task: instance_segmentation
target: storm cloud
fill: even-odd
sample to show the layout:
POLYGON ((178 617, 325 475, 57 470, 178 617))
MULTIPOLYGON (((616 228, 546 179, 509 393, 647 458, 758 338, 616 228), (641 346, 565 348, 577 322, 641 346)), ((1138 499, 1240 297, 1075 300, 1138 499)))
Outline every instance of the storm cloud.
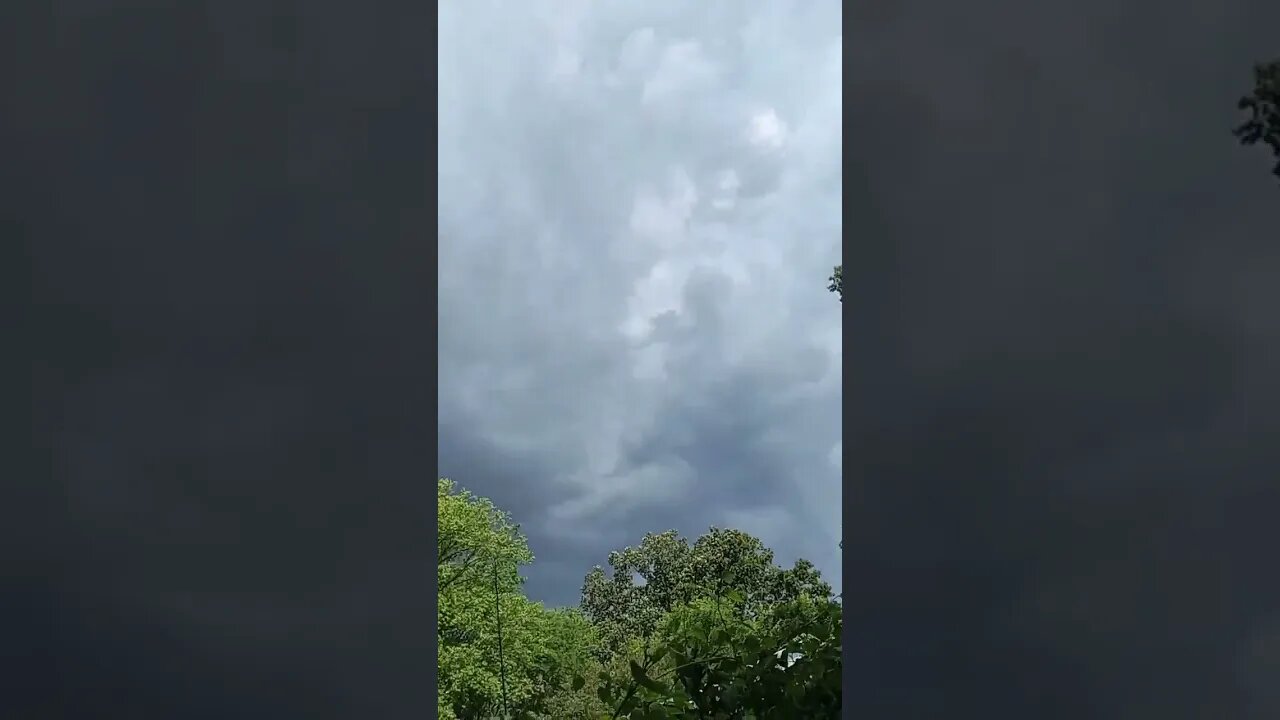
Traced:
POLYGON ((840 582, 841 307, 825 283, 841 251, 842 46, 838 3, 703 3, 446 3, 439 12, 439 471, 515 514, 539 559, 528 570, 530 594, 555 605, 576 604, 583 575, 615 548, 635 543, 647 532, 674 528, 693 538, 715 525, 736 527, 760 536, 785 563, 806 556, 836 584, 840 582))

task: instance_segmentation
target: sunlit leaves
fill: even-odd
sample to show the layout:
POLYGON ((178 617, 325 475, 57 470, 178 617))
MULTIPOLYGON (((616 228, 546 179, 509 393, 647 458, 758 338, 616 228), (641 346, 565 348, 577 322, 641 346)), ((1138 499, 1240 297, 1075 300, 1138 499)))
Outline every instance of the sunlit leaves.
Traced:
POLYGON ((838 718, 841 704, 840 677, 840 606, 829 599, 803 596, 748 619, 731 598, 703 598, 673 610, 649 640, 647 654, 651 664, 629 661, 630 683, 624 691, 616 678, 609 678, 609 696, 619 717, 710 718, 838 718))
POLYGON ((807 594, 818 597, 830 597, 831 589, 812 565, 803 559, 785 571, 773 564, 773 553, 756 538, 739 530, 712 528, 691 545, 674 531, 646 535, 638 546, 611 552, 608 557, 613 576, 607 576, 602 568, 594 568, 584 580, 581 607, 601 633, 603 657, 608 657, 630 639, 648 637, 670 611, 700 599, 719 595, 732 599, 738 613, 752 616, 771 606, 807 594))
POLYGON ((746 532, 714 529, 691 544, 673 532, 645 536, 640 546, 610 553, 611 577, 595 568, 584 582, 582 610, 548 610, 524 597, 517 567, 533 559, 517 526, 491 504, 440 480, 441 584, 439 595, 439 717, 449 719, 493 717, 502 713, 503 679, 497 658, 498 605, 501 611, 508 717, 547 720, 566 718, 693 719, 835 718, 840 708, 840 608, 812 565, 802 560, 787 570, 774 566, 772 551, 746 532))
POLYGON ((579 612, 571 610, 549 611, 522 595, 518 566, 533 560, 525 539, 506 514, 499 511, 486 499, 475 497, 443 479, 438 481, 439 562, 438 619, 438 693, 442 717, 481 717, 501 707, 503 697, 501 673, 505 665, 507 707, 515 714, 543 711, 549 698, 587 665, 589 648, 596 646, 595 631, 579 612), (503 643, 502 663, 498 656, 498 607, 501 611, 503 643))

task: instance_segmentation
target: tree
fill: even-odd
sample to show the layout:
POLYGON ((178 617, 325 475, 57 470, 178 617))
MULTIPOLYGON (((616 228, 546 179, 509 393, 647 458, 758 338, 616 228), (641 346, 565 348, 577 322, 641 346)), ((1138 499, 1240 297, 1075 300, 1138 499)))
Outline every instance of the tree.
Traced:
POLYGON ((514 523, 488 500, 474 496, 445 479, 438 480, 438 715, 443 718, 481 718, 505 707, 516 714, 542 712, 549 700, 562 690, 575 673, 582 671, 596 642, 593 629, 578 611, 548 610, 524 597, 518 567, 533 561, 526 540, 514 523))
POLYGON ((843 299, 842 265, 838 265, 833 268, 833 273, 829 278, 829 291, 834 292, 838 294, 841 303, 843 299))
POLYGON ((615 709, 614 717, 764 719, 808 718, 818 720, 839 718, 841 706, 841 606, 830 600, 816 600, 806 596, 773 606, 756 618, 748 618, 741 612, 742 592, 732 591, 713 599, 703 598, 670 613, 638 656, 628 658, 628 673, 605 674, 597 693, 615 709))
POLYGON ((1250 111, 1250 118, 1234 130, 1234 134, 1243 145, 1251 145, 1262 143, 1269 146, 1277 160, 1272 172, 1280 178, 1280 58, 1271 62, 1257 64, 1254 69, 1255 86, 1251 94, 1241 98, 1238 103, 1238 109, 1250 111))
POLYGON ((571 685, 572 679, 578 677, 597 676, 603 667, 592 655, 599 642, 595 629, 580 611, 573 609, 548 610, 549 625, 546 629, 544 644, 549 663, 539 695, 539 700, 526 709, 530 712, 536 712, 550 719, 596 718, 607 712, 592 688, 571 685))
POLYGON ((714 528, 691 544, 674 531, 646 535, 640 546, 609 553, 612 578, 597 566, 584 581, 582 609, 548 609, 526 598, 518 568, 534 559, 517 524, 491 503, 442 479, 438 480, 439 578, 438 717, 450 720, 502 717, 549 720, 584 718, 816 718, 835 718, 839 710, 840 607, 812 564, 800 559, 788 570, 775 566, 773 553, 756 538, 740 531, 714 528))
POLYGON ((498 566, 502 590, 509 591, 518 589, 521 583, 518 573, 518 566, 530 563, 533 559, 526 540, 506 513, 499 510, 487 498, 479 498, 456 486, 451 480, 440 478, 438 482, 438 587, 442 593, 456 584, 475 580, 478 574, 489 580, 493 568, 498 566))
POLYGON ((712 528, 691 545, 675 531, 646 535, 639 546, 611 552, 607 559, 613 571, 609 577, 599 565, 592 569, 583 581, 581 608, 599 631, 601 659, 607 659, 624 647, 628 640, 647 637, 671 611, 695 601, 735 590, 744 594, 740 610, 745 617, 754 617, 769 607, 804 595, 830 599, 832 590, 812 564, 801 559, 790 569, 775 567, 773 554, 759 539, 738 530, 712 528))

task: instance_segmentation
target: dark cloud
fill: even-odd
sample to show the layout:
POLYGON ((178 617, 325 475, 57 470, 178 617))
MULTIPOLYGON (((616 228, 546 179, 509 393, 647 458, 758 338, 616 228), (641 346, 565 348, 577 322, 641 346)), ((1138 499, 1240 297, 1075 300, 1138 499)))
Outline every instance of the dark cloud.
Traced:
MULTIPOLYGON (((425 8, 412 21, 332 5, 186 4, 169 8, 54 2, 12 46, 25 69, 2 123, 21 140, 5 161, 25 179, 13 194, 34 268, 34 325, 41 340, 32 379, 40 478, 57 519, 39 523, 54 541, 29 547, 29 562, 61 575, 56 582, 13 581, 5 594, 31 623, 14 636, 17 676, 46 716, 89 717, 393 717, 431 714, 431 545, 432 403, 432 225, 427 210, 433 109, 421 36, 433 26, 425 8)), ((29 540, 40 534, 30 517, 21 530, 29 540)))
POLYGON ((850 361, 849 472, 847 530, 850 708, 886 717, 1255 718, 1276 717, 1274 627, 1280 608, 1280 576, 1273 571, 1280 497, 1274 358, 1280 331, 1262 319, 1278 298, 1260 277, 1280 259, 1275 240, 1277 197, 1263 157, 1237 147, 1230 135, 1235 99, 1246 90, 1252 62, 1273 55, 1280 13, 1273 2, 921 5, 880 12, 852 11, 848 212, 854 256, 846 318, 857 349, 850 361))

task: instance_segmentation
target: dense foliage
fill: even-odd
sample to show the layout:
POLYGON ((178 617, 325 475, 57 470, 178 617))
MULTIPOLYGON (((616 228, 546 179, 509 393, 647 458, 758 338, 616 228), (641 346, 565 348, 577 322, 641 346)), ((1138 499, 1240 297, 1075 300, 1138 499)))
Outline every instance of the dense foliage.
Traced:
POLYGON ((737 720, 776 718, 837 718, 840 710, 840 606, 814 566, 803 559, 787 570, 774 565, 772 552, 753 536, 736 530, 714 528, 691 544, 673 531, 646 535, 638 546, 609 553, 610 573, 595 567, 584 578, 581 609, 547 609, 523 596, 519 567, 534 560, 525 539, 507 514, 444 479, 439 480, 439 717, 472 720, 500 717, 566 720, 606 718, 723 718, 737 720))
POLYGON ((502 711, 505 684, 506 707, 514 713, 543 711, 551 697, 561 690, 566 676, 585 670, 582 649, 594 646, 594 631, 582 615, 575 611, 546 609, 523 596, 518 567, 533 560, 524 537, 506 515, 488 501, 456 488, 449 480, 438 480, 438 712, 440 718, 484 718, 502 711), (502 628, 502 645, 497 631, 499 618, 502 628))
POLYGON ((646 535, 639 546, 609 553, 612 577, 607 577, 600 566, 591 569, 584 581, 581 608, 601 633, 602 652, 606 657, 630 640, 649 638, 670 613, 701 599, 733 591, 742 593, 744 613, 753 617, 775 605, 804 595, 829 598, 832 591, 809 562, 800 559, 792 569, 782 570, 773 564, 773 553, 756 538, 737 530, 712 528, 691 546, 674 531, 646 535))

